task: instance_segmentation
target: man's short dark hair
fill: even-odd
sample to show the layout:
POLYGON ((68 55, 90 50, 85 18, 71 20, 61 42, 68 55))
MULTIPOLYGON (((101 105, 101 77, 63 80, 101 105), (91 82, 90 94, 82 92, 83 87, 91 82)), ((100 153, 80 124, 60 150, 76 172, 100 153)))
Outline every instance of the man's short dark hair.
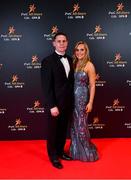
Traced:
POLYGON ((62 35, 66 37, 66 39, 68 39, 66 34, 62 32, 59 32, 55 34, 53 38, 53 41, 55 41, 56 37, 60 35, 62 35))

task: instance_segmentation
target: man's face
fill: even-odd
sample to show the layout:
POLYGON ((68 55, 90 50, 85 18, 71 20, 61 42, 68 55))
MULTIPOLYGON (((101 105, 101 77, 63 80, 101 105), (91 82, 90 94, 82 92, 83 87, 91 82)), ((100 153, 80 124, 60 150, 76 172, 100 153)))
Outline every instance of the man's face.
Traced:
POLYGON ((62 54, 64 54, 67 48, 68 44, 68 42, 65 36, 63 35, 58 35, 54 41, 53 42, 53 46, 54 46, 56 51, 62 54))

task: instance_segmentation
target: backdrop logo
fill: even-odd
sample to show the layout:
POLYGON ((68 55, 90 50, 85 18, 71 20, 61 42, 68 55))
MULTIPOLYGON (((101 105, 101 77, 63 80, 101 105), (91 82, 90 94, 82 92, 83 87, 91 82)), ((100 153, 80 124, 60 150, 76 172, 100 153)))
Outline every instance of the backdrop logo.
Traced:
POLYGON ((114 59, 110 61, 107 61, 107 65, 112 68, 115 68, 113 67, 117 68, 121 67, 124 68, 127 63, 127 61, 123 60, 121 55, 118 51, 114 56, 114 59))
POLYGON ((101 25, 97 25, 95 28, 95 32, 93 33, 101 33, 102 29, 100 26, 101 25))
POLYGON ((27 129, 27 125, 23 125, 22 120, 20 118, 16 118, 16 119, 13 125, 9 125, 8 128, 9 129, 12 131, 25 131, 27 129))
POLYGON ((30 20, 30 19, 34 20, 38 20, 42 17, 40 16, 43 16, 43 13, 37 11, 37 8, 35 4, 30 4, 28 8, 28 11, 23 13, 22 11, 21 16, 23 16, 25 20, 30 20))
POLYGON ((6 42, 11 41, 20 41, 22 37, 22 35, 21 34, 17 34, 16 32, 16 28, 15 30, 14 26, 9 26, 8 28, 8 32, 5 34, 1 34, 1 39, 2 37, 3 41, 8 41, 6 42))
POLYGON ((111 18, 127 18, 130 13, 129 11, 124 11, 124 7, 123 3, 118 3, 116 6, 116 10, 112 11, 109 11, 108 14, 111 18))
POLYGON ((47 40, 51 40, 51 42, 54 36, 58 31, 58 29, 57 25, 53 25, 55 26, 52 26, 51 31, 49 34, 44 34, 44 38, 47 40))
POLYGON ((124 7, 123 4, 124 3, 120 3, 118 4, 117 5, 117 12, 121 12, 120 11, 122 12, 124 7))
POLYGON ((29 14, 34 13, 36 9, 36 8, 34 4, 30 5, 29 6, 29 14))
POLYGON ((96 116, 93 118, 93 122, 88 124, 89 129, 102 129, 106 126, 105 125, 104 123, 100 123, 100 120, 98 116, 96 116))
POLYGON ((99 122, 99 118, 98 117, 94 117, 93 120, 93 124, 98 124, 99 122))
POLYGON ((74 4, 73 9, 73 13, 78 13, 80 8, 79 4, 77 3, 78 4, 74 4))
POLYGON ((12 84, 17 83, 19 78, 18 77, 17 75, 13 75, 12 78, 12 84))
POLYGON ((115 107, 113 108, 118 107, 119 103, 119 100, 117 99, 116 98, 113 102, 113 107, 115 107))
POLYGON ((4 114, 8 111, 7 110, 6 108, 1 108, 0 106, 0 114, 4 114))
POLYGON ((20 82, 19 79, 18 75, 17 74, 13 74, 11 78, 11 81, 10 82, 6 82, 4 83, 7 88, 23 88, 25 84, 24 82, 20 82))
POLYGON ((118 98, 116 99, 114 99, 112 103, 113 104, 109 106, 105 106, 105 109, 110 112, 123 112, 125 108, 125 106, 120 105, 120 102, 118 98))
POLYGON ((120 53, 116 53, 115 57, 115 61, 118 62, 122 61, 121 60, 121 57, 120 53))
POLYGON ((39 108, 40 108, 40 104, 39 100, 38 100, 34 102, 34 109, 39 108))
POLYGON ((39 59, 37 55, 32 55, 31 60, 31 62, 25 62, 24 65, 27 69, 40 69, 41 67, 41 63, 37 62, 39 61, 39 59))
POLYGON ((127 85, 131 87, 131 80, 126 80, 126 83, 129 84, 127 85))
POLYGON ((16 33, 15 32, 15 30, 13 26, 10 26, 8 30, 9 31, 9 35, 16 33))
POLYGON ((103 87, 105 85, 106 81, 100 79, 102 78, 100 76, 98 72, 96 75, 96 87, 103 87))
POLYGON ((94 32, 90 33, 87 33, 86 35, 89 39, 90 40, 105 40, 108 35, 108 34, 103 32, 101 26, 100 25, 96 25, 94 29, 94 32))
POLYGON ((57 26, 53 26, 51 30, 52 30, 51 34, 53 34, 53 35, 57 33, 58 31, 58 30, 57 26))
POLYGON ((131 129, 131 122, 125 122, 124 125, 127 129, 131 129))
POLYGON ((79 11, 80 7, 78 3, 73 5, 73 9, 72 12, 65 12, 65 16, 69 19, 84 19, 87 14, 86 12, 81 12, 79 11))
POLYGON ((39 100, 35 100, 37 101, 34 101, 33 107, 28 107, 26 108, 29 113, 44 113, 44 107, 41 107, 41 104, 39 100))

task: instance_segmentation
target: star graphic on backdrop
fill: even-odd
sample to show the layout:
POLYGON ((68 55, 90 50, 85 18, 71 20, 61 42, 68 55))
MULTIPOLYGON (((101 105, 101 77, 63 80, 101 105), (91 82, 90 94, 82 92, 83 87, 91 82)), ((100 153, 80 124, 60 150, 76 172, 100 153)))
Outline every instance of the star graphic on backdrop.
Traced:
POLYGON ((93 33, 100 33, 102 29, 100 26, 101 25, 97 25, 95 28, 95 32, 93 33))
POLYGON ((116 53, 115 57, 115 61, 120 61, 121 57, 120 53, 116 53))
POLYGON ((33 12, 33 14, 36 8, 34 4, 33 4, 29 6, 29 13, 33 12))
POLYGON ((58 30, 57 26, 53 26, 51 30, 52 30, 52 34, 54 34, 58 32, 58 30))
POLYGON ((117 11, 123 11, 124 5, 123 7, 123 3, 119 3, 118 5, 117 3, 117 11))
POLYGON ((93 124, 95 124, 99 122, 99 118, 98 117, 94 117, 93 122, 93 124))
POLYGON ((33 55, 32 58, 32 63, 36 63, 38 60, 38 59, 37 55, 33 55))
POLYGON ((15 126, 17 126, 21 124, 21 122, 20 118, 17 118, 16 121, 15 126))
POLYGON ((99 74, 100 73, 96 74, 96 80, 99 80, 100 76, 99 74))
POLYGON ((40 104, 39 100, 38 100, 34 102, 34 108, 37 108, 41 105, 40 104))
POLYGON ((76 4, 74 4, 73 9, 73 13, 76 12, 78 12, 80 8, 78 3, 76 4))
POLYGON ((15 32, 15 30, 13 26, 11 26, 8 28, 9 34, 14 34, 15 32))
POLYGON ((119 102, 118 98, 117 100, 116 98, 113 102, 113 107, 116 106, 118 106, 119 102))
POLYGON ((13 75, 12 78, 12 83, 19 81, 17 80, 19 79, 17 75, 13 75))

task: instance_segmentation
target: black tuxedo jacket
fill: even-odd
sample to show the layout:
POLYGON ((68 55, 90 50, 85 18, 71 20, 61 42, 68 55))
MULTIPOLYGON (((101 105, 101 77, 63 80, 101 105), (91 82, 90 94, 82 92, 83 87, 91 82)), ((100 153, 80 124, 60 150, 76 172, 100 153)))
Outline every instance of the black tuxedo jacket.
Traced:
POLYGON ((69 63, 70 67, 70 71, 67 79, 64 67, 57 54, 54 52, 53 54, 43 59, 41 69, 41 75, 43 94, 44 100, 43 98, 44 106, 49 109, 50 109, 56 106, 59 108, 59 111, 72 109, 73 105, 73 93, 74 75, 73 66, 71 57, 67 56, 69 63))

